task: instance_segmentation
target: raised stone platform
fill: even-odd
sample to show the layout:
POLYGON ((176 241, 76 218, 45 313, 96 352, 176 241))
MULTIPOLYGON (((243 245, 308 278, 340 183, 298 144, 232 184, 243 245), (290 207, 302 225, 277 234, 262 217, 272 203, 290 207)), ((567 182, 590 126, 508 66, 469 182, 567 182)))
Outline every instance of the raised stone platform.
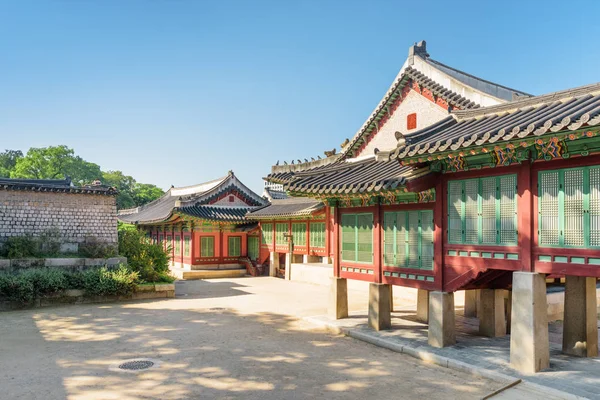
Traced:
POLYGON ((456 325, 456 345, 437 349, 428 345, 428 325, 417 321, 415 306, 396 307, 392 315, 391 330, 376 331, 369 327, 367 311, 351 312, 349 318, 334 320, 329 316, 325 315, 303 318, 314 324, 384 348, 403 353, 446 367, 474 373, 478 375, 491 377, 501 375, 508 378, 521 379, 544 388, 546 399, 600 399, 599 387, 600 363, 598 358, 576 357, 563 354, 561 350, 562 336, 562 322, 553 322, 548 325, 550 348, 550 367, 536 374, 522 374, 510 367, 509 356, 510 335, 491 338, 479 336, 479 321, 475 318, 467 318, 463 316, 463 310, 458 306, 455 317, 456 325))
POLYGON ((63 258, 32 258, 10 259, 0 259, 0 271, 10 272, 30 268, 41 268, 45 267, 52 268, 61 268, 75 270, 84 270, 92 267, 109 266, 109 267, 116 266, 120 264, 127 264, 127 257, 93 258, 65 257, 63 258))
POLYGON ((245 268, 216 269, 204 270, 192 270, 177 268, 171 268, 172 275, 179 279, 188 280, 210 279, 223 278, 236 278, 246 276, 247 272, 245 268))

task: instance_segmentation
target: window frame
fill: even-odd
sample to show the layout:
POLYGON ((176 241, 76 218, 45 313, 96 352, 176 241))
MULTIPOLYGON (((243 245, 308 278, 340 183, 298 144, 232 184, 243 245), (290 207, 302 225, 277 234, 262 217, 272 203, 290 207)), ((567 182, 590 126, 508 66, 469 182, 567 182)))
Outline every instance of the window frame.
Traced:
POLYGON ((183 238, 183 257, 191 257, 191 236, 189 235, 184 235, 183 238))
POLYGON ((273 245, 274 239, 274 223, 270 222, 268 223, 261 223, 261 227, 262 245, 273 245), (266 229, 267 226, 270 229, 266 229))
POLYGON ((306 241, 307 229, 307 223, 305 222, 292 222, 291 227, 292 234, 293 238, 294 246, 305 247, 307 243, 306 241), (296 231, 296 229, 294 229, 300 227, 298 226, 303 226, 303 229, 296 231), (302 240, 298 241, 297 238, 302 240))
POLYGON ((309 233, 310 239, 309 243, 311 248, 320 248, 324 249, 326 246, 326 222, 310 222, 309 227, 309 233), (317 234, 315 235, 316 230, 312 226, 319 226, 317 234), (322 231, 320 227, 320 226, 322 226, 322 231))
POLYGON ((382 245, 382 266, 400 269, 407 269, 417 271, 433 271, 435 267, 435 231, 434 210, 430 209, 422 209, 420 210, 407 210, 385 211, 383 215, 382 233, 381 237, 382 245), (418 240, 417 244, 418 250, 417 254, 418 260, 418 266, 414 266, 410 264, 410 246, 409 242, 410 228, 410 218, 412 213, 416 213, 417 217, 417 234, 418 240), (431 265, 427 267, 423 267, 423 251, 426 247, 423 238, 426 226, 424 224, 427 218, 430 218, 431 242, 431 265), (398 232, 399 218, 402 218, 405 229, 404 236, 404 253, 403 251, 404 259, 403 265, 399 264, 396 258, 398 254, 398 239, 401 234, 398 232), (386 262, 386 256, 388 253, 386 249, 389 244, 386 240, 389 216, 393 216, 392 246, 393 250, 393 263, 386 262))
MULTIPOLYGON (((200 236, 200 258, 211 258, 215 256, 215 240, 214 236, 200 236), (211 255, 206 255, 204 249, 205 251, 205 249, 203 242, 205 240, 209 240, 210 238, 210 243, 212 244, 210 247, 211 251, 211 255)), ((209 248, 208 245, 206 248, 209 248)))
POLYGON ((228 246, 227 251, 228 257, 241 257, 242 249, 242 237, 240 236, 228 236, 228 246), (238 244, 237 246, 238 254, 232 254, 232 249, 231 242, 232 244, 232 239, 237 240, 238 244))
POLYGON ((284 236, 289 233, 289 225, 287 222, 283 223, 279 222, 280 223, 275 223, 275 245, 283 246, 288 244, 288 239, 284 236), (285 226, 285 231, 280 232, 278 228, 282 227, 285 226))
MULTIPOLYGON (((591 244, 591 220, 592 216, 590 203, 592 188, 590 177, 591 170, 598 170, 600 173, 600 166, 596 165, 581 166, 568 168, 563 168, 545 169, 537 171, 537 224, 536 228, 537 236, 536 240, 538 248, 573 249, 585 249, 596 250, 600 249, 600 244, 595 246, 591 244), (582 224, 583 246, 571 245, 565 244, 565 222, 566 218, 565 209, 565 173, 568 171, 583 171, 582 184, 582 224), (558 181, 557 198, 558 204, 557 208, 558 244, 542 244, 541 229, 543 229, 542 200, 542 176, 546 174, 551 174, 558 173, 558 181)), ((600 191, 600 182, 595 190, 600 191)))
POLYGON ((340 230, 341 238, 339 238, 340 242, 340 260, 343 262, 347 262, 361 264, 372 265, 374 261, 374 231, 375 227, 374 220, 374 212, 359 212, 357 213, 345 213, 341 215, 340 222, 340 230), (370 247, 371 245, 371 257, 370 261, 359 261, 359 248, 360 244, 358 239, 359 231, 358 221, 360 216, 369 216, 371 222, 370 226, 371 234, 370 247), (354 259, 352 260, 344 258, 344 239, 343 241, 344 233, 343 221, 344 217, 354 217, 354 259))
POLYGON ((502 174, 480 177, 463 179, 449 180, 446 186, 447 196, 446 225, 447 245, 454 245, 491 246, 506 247, 517 246, 519 241, 518 220, 518 215, 519 211, 518 206, 518 178, 517 174, 502 174), (514 210, 513 225, 515 229, 513 241, 507 242, 502 242, 502 201, 503 193, 501 189, 501 183, 503 178, 512 178, 514 181, 514 195, 513 200, 514 210), (483 181, 495 179, 494 209, 495 217, 495 243, 484 241, 483 188, 483 181), (477 197, 476 201, 477 213, 476 228, 477 242, 473 241, 467 240, 467 201, 466 184, 477 182, 477 197), (459 216, 461 220, 461 241, 452 240, 451 228, 451 218, 453 205, 451 185, 461 184, 461 199, 459 216))

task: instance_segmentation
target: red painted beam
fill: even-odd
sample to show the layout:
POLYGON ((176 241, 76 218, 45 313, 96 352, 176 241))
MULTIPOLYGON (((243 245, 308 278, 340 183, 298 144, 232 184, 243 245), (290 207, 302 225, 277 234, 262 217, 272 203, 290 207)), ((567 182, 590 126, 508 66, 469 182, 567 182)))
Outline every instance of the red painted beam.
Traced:
POLYGON ((434 172, 408 182, 406 188, 411 192, 420 192, 436 187, 436 186, 440 180, 441 173, 437 172, 434 172))

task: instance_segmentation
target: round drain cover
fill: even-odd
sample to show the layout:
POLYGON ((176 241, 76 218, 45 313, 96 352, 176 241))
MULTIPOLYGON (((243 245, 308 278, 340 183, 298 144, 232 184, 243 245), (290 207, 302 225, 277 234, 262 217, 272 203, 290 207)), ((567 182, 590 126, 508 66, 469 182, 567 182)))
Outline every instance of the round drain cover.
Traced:
POLYGON ((225 311, 226 309, 227 308, 219 307, 215 307, 208 309, 211 311, 225 311))
POLYGON ((160 362, 158 360, 150 359, 132 359, 128 360, 123 360, 120 362, 109 367, 109 370, 116 372, 127 373, 134 373, 143 372, 151 369, 160 367, 160 362))
POLYGON ((150 368, 154 366, 154 362, 147 360, 133 360, 135 361, 130 361, 123 363, 118 366, 119 369, 126 370, 131 370, 135 371, 142 370, 150 368))

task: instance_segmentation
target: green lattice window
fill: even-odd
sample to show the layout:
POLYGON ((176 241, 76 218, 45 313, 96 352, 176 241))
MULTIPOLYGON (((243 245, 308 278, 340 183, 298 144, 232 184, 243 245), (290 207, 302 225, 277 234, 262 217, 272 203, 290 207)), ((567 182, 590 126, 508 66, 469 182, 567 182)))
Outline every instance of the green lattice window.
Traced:
POLYGON ((288 224, 286 223, 277 223, 276 226, 275 237, 277 246, 278 245, 285 245, 289 242, 288 241, 285 237, 285 236, 288 232, 288 224))
POLYGON ((600 167, 584 167, 578 168, 544 171, 539 172, 538 195, 538 235, 540 246, 549 247, 593 248, 600 247, 600 167))
POLYGON ((433 270, 433 237, 434 227, 432 210, 423 210, 421 211, 411 211, 389 212, 384 213, 383 235, 384 265, 402 268, 411 268, 427 270, 433 270))
POLYGON ((191 240, 190 236, 184 236, 184 255, 185 257, 189 257, 190 255, 191 240))
POLYGON ((203 257, 214 257, 214 237, 201 237, 201 249, 200 256, 203 257))
POLYGON ((273 224, 271 223, 262 223, 261 226, 262 240, 262 244, 265 245, 272 245, 273 243, 273 224))
POLYGON ((361 214, 343 214, 341 218, 342 230, 342 251, 341 260, 346 261, 372 263, 373 259, 373 213, 363 213, 361 214))
POLYGON ((324 222, 311 222, 310 225, 310 248, 324 248, 326 244, 326 227, 324 222))
POLYGON ((255 260, 259 258, 259 238, 256 236, 249 236, 248 239, 248 256, 251 260, 255 260))
POLYGON ((181 254, 181 239, 180 235, 176 235, 175 238, 175 249, 174 251, 177 256, 180 256, 181 254))
POLYGON ((241 254, 241 237, 237 236, 232 236, 228 238, 228 256, 231 257, 239 257, 241 254))
POLYGON ((517 245, 517 180, 516 175, 505 175, 501 176, 452 181, 448 182, 448 242, 455 244, 507 245, 517 245))
POLYGON ((292 232, 294 245, 301 246, 306 246, 306 223, 292 223, 292 232))

